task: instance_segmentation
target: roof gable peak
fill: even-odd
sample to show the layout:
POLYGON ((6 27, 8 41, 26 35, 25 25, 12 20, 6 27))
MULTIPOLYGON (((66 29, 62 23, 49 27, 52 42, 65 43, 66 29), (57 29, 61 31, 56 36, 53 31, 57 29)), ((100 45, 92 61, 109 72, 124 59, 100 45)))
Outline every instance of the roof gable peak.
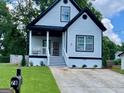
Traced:
POLYGON ((93 21, 102 31, 106 31, 106 30, 105 26, 101 23, 102 22, 98 20, 98 19, 92 12, 88 7, 85 8, 80 11, 82 12, 80 12, 67 24, 64 29, 67 30, 79 17, 84 13, 86 13, 93 21))
POLYGON ((75 8, 76 8, 80 13, 81 9, 78 5, 74 0, 55 0, 51 6, 50 6, 44 11, 36 18, 30 23, 27 25, 27 28, 31 28, 29 27, 34 25, 43 17, 53 8, 61 1, 62 1, 66 3, 70 1, 75 8))

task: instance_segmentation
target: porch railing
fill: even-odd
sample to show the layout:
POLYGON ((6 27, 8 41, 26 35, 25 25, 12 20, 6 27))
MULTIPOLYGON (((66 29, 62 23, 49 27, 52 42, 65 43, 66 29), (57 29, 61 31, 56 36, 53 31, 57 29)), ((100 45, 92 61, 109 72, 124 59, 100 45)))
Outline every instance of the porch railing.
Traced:
POLYGON ((32 51, 32 55, 42 56, 46 56, 46 47, 41 47, 43 48, 33 48, 32 51))

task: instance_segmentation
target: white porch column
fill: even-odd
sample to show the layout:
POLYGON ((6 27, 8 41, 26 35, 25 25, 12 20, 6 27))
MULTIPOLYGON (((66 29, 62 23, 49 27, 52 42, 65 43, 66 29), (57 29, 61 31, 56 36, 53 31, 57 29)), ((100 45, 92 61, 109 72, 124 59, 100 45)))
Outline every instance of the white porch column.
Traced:
POLYGON ((29 31, 29 55, 32 55, 32 31, 29 31))
POLYGON ((49 47, 49 31, 47 31, 47 38, 46 36, 47 40, 47 55, 48 63, 46 64, 50 65, 50 60, 49 47))

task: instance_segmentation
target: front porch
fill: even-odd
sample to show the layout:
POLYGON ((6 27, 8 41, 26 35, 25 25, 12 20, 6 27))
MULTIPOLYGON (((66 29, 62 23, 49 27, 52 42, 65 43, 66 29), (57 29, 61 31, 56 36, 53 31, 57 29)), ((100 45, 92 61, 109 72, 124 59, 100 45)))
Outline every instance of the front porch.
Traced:
POLYGON ((65 60, 64 59, 62 56, 62 48, 63 50, 62 45, 63 45, 62 42, 62 33, 64 32, 59 32, 53 31, 55 32, 43 31, 45 32, 41 31, 30 31, 29 35, 30 37, 29 42, 30 40, 29 45, 29 60, 32 59, 36 61, 38 61, 42 59, 43 61, 47 61, 44 63, 47 65, 51 65, 58 64, 60 60, 61 64, 60 62, 61 65, 65 63, 61 63, 65 60))
POLYGON ((62 33, 56 34, 58 35, 48 32, 44 33, 40 32, 36 32, 38 33, 31 31, 30 32, 30 47, 29 51, 30 49, 29 53, 30 55, 41 56, 47 56, 47 52, 49 51, 50 56, 61 56, 62 54, 62 33))

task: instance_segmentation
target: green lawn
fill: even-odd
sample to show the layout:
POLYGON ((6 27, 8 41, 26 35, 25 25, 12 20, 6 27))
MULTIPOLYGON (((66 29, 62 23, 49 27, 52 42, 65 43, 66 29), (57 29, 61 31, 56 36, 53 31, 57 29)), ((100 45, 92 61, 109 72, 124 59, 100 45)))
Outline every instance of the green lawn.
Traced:
MULTIPOLYGON (((25 67, 23 68, 22 68, 23 84, 22 83, 21 93, 60 93, 60 92, 56 83, 48 67, 25 67)), ((13 75, 14 77, 16 73, 16 69, 18 67, 13 65, 7 64, 0 64, 0 88, 9 88, 10 86, 10 79, 13 75)))
POLYGON ((114 66, 113 65, 112 70, 119 73, 124 74, 124 70, 121 70, 120 66, 114 66))

